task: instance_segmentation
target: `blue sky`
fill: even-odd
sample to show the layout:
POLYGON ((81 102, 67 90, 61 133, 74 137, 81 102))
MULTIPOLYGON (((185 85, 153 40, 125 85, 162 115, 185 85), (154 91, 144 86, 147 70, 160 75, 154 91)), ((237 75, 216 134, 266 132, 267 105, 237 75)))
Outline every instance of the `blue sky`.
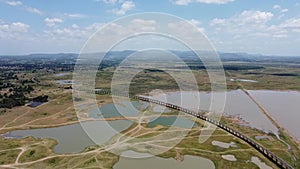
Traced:
POLYGON ((276 55, 300 55, 300 0, 294 0, 229 0, 152 0, 74 0, 25 0, 21 1, 7 0, 0 0, 0 55, 9 54, 49 53, 70 52, 78 53, 88 38, 98 29, 105 24, 120 17, 142 12, 160 12, 172 14, 187 20, 196 25, 211 41, 218 51, 227 52, 244 52, 257 54, 276 55))

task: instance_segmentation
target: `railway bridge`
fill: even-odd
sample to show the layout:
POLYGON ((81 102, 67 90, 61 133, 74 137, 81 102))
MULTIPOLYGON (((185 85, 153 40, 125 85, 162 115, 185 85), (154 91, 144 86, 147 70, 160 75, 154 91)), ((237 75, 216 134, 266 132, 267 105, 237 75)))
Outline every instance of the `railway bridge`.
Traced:
POLYGON ((105 95, 111 95, 127 97, 139 100, 156 104, 163 106, 180 111, 193 116, 200 119, 208 122, 212 124, 241 139, 253 147, 259 152, 279 167, 283 169, 292 169, 294 168, 282 159, 261 145, 250 138, 239 132, 219 122, 209 118, 207 116, 200 114, 199 113, 179 106, 169 103, 168 103, 153 99, 149 97, 139 95, 129 96, 128 94, 118 93, 111 93, 110 91, 106 90, 94 90, 88 92, 95 92, 96 94, 105 95))

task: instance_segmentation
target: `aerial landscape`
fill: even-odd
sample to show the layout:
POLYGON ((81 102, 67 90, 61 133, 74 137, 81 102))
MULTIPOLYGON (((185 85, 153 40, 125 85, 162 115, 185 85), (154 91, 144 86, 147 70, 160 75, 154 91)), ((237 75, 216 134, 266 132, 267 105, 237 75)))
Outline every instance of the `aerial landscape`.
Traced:
POLYGON ((54 168, 80 168, 125 169, 139 168, 152 169, 199 169, 229 169, 233 168, 256 169, 300 169, 300 47, 300 2, 296 0, 286 1, 279 0, 264 2, 258 1, 248 2, 244 0, 166 0, 158 2, 122 0, 34 1, 26 0, 22 1, 0 0, 0 168, 6 169, 31 168, 35 169, 54 168))

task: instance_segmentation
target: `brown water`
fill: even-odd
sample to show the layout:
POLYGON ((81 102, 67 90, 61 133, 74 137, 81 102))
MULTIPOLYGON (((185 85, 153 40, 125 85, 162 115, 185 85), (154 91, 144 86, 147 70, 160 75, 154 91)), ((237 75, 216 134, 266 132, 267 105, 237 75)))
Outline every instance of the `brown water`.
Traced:
POLYGON ((241 90, 234 90, 226 92, 215 92, 214 97, 220 102, 211 102, 212 97, 212 93, 202 92, 175 92, 167 93, 163 95, 152 96, 156 99, 164 101, 185 107, 189 109, 196 110, 198 105, 200 110, 207 110, 219 112, 221 111, 221 107, 224 106, 224 111, 223 115, 233 115, 238 116, 247 122, 247 125, 262 130, 266 132, 270 132, 277 133, 278 129, 272 123, 268 118, 252 100, 241 90), (224 103, 221 102, 222 99, 218 99, 218 97, 222 98, 225 94, 226 98, 224 103), (225 102, 225 106, 223 105, 225 102))
POLYGON ((274 91, 258 90, 260 91, 254 90, 256 91, 247 91, 251 94, 250 95, 254 97, 267 111, 279 124, 281 126, 286 129, 294 136, 299 140, 300 140, 300 132, 299 128, 300 128, 299 122, 300 118, 300 92, 294 91, 274 91))

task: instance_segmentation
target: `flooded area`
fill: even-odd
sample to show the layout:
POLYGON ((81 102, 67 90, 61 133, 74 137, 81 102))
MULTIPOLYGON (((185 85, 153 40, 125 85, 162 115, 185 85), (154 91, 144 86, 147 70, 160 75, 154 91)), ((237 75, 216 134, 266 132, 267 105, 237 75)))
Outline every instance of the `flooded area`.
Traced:
POLYGON ((65 76, 70 74, 68 73, 57 73, 59 74, 54 74, 54 76, 59 77, 65 76))
POLYGON ((231 161, 237 161, 236 157, 233 155, 222 155, 221 157, 226 160, 231 161))
POLYGON ((241 90, 234 90, 226 92, 216 92, 212 93, 202 92, 173 92, 162 95, 153 96, 153 98, 171 103, 194 110, 204 110, 209 111, 218 112, 222 113, 224 111, 223 115, 239 117, 239 121, 246 121, 241 124, 243 125, 247 125, 254 128, 267 132, 277 133, 278 129, 272 123, 268 118, 252 100, 241 90), (216 101, 217 102, 212 102, 213 93, 216 101), (222 100, 223 96, 227 97, 226 98, 223 103, 222 100), (220 109, 224 106, 224 110, 220 109))
POLYGON ((300 140, 299 122, 300 116, 300 92, 294 91, 266 91, 268 90, 252 91, 250 89, 249 93, 261 104, 264 108, 282 127, 286 129, 294 136, 299 140, 300 140))
POLYGON ((255 139, 258 140, 270 139, 272 137, 268 136, 255 136, 255 139))
POLYGON ((224 142, 216 141, 212 141, 212 145, 221 147, 222 148, 228 148, 232 147, 237 148, 237 146, 235 142, 226 143, 224 142))
POLYGON ((27 105, 30 107, 37 107, 45 103, 46 102, 40 102, 30 101, 27 105))
POLYGON ((57 80, 56 83, 59 84, 65 85, 68 84, 73 84, 73 80, 57 80))
POLYGON ((267 165, 263 162, 257 157, 252 157, 251 160, 251 162, 255 164, 261 169, 271 169, 273 168, 267 165))
POLYGON ((230 81, 235 82, 233 81, 244 82, 257 83, 258 81, 246 79, 230 79, 230 81))
POLYGON ((210 160, 205 158, 186 155, 188 156, 184 156, 184 160, 182 161, 178 161, 172 158, 166 158, 168 159, 158 157, 142 158, 129 158, 121 157, 119 161, 113 168, 114 169, 130 169, 137 168, 158 169, 182 169, 186 168, 191 169, 197 169, 201 168, 206 169, 215 169, 215 167, 214 163, 210 160))

